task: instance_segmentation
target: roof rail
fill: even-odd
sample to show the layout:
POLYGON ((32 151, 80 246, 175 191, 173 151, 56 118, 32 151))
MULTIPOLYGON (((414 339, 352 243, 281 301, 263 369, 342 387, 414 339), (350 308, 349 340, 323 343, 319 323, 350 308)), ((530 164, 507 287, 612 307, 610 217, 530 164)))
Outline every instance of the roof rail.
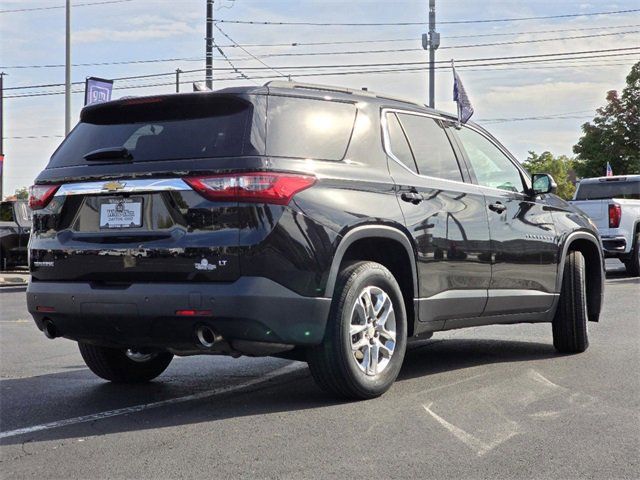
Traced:
POLYGON ((342 93, 355 95, 359 95, 389 100, 405 103, 421 107, 425 107, 426 106, 417 102, 403 98, 377 94, 366 90, 358 90, 344 87, 340 87, 305 83, 301 83, 290 81, 285 81, 276 80, 265 83, 266 87, 299 89, 305 89, 322 91, 342 93))

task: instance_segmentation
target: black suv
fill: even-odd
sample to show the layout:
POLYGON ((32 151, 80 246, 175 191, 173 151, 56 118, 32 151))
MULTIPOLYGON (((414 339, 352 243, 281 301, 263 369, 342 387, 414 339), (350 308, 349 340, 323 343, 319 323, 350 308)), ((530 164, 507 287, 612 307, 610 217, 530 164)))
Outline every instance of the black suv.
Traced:
POLYGON ((436 331, 497 323, 552 322, 554 345, 561 352, 581 352, 588 347, 586 322, 599 320, 604 279, 601 241, 595 228, 583 214, 553 194, 554 182, 547 174, 530 177, 502 145, 475 123, 458 127, 454 117, 416 104, 367 92, 275 81, 262 87, 231 88, 218 91, 122 99, 84 108, 77 126, 55 152, 31 191, 31 207, 35 209, 30 248, 31 281, 27 293, 28 307, 38 327, 50 338, 61 336, 78 342, 86 365, 101 378, 122 382, 148 381, 162 373, 174 355, 214 354, 263 356, 272 355, 307 360, 314 377, 323 388, 344 398, 370 398, 386 392, 400 372, 408 337, 427 337, 436 331))

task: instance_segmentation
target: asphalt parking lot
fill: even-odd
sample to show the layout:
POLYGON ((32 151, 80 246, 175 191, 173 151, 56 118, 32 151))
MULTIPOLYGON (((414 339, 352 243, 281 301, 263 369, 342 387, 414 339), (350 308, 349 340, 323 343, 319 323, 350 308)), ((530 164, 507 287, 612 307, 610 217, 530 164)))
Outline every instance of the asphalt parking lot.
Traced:
POLYGON ((314 385, 305 364, 276 359, 204 357, 177 358, 157 381, 141 386, 110 385, 93 376, 84 365, 74 343, 66 340, 48 340, 36 329, 26 311, 23 289, 4 288, 0 293, 0 477, 5 478, 467 478, 519 478, 640 478, 640 280, 625 277, 617 264, 611 262, 607 280, 604 311, 600 324, 590 324, 590 348, 583 355, 563 356, 553 352, 550 325, 491 326, 444 333, 411 347, 396 385, 381 398, 365 402, 337 402, 314 385))

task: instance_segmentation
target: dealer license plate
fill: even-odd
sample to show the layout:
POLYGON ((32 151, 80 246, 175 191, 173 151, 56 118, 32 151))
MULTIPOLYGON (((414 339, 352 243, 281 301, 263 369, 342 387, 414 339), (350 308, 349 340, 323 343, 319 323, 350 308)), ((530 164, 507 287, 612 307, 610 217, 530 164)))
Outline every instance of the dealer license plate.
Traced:
POLYGON ((100 205, 100 229, 109 229, 134 228, 142 226, 142 198, 109 198, 103 200, 100 205))

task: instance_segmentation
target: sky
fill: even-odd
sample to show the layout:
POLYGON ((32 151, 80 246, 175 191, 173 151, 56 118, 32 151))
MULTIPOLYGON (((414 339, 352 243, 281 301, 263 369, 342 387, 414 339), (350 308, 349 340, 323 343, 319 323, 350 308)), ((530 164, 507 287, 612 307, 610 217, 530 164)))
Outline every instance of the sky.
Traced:
MULTIPOLYGON (((436 0, 437 30, 441 35, 441 47, 436 53, 436 61, 457 60, 458 70, 475 110, 474 120, 484 125, 520 160, 526 159, 528 150, 569 155, 581 134, 581 125, 593 118, 596 109, 604 104, 607 90, 621 90, 632 65, 640 59, 640 49, 578 55, 598 58, 549 61, 549 57, 534 57, 513 65, 485 65, 516 60, 481 60, 474 66, 465 60, 640 47, 640 11, 596 16, 592 13, 640 9, 638 0, 605 1, 601 0, 436 0), (453 22, 580 14, 561 18, 469 23, 453 22)), ((315 0, 216 0, 214 15, 226 37, 217 29, 213 38, 231 63, 249 79, 240 77, 218 51, 214 64, 214 88, 261 84, 289 72, 296 81, 359 88, 427 103, 428 77, 425 65, 409 65, 414 71, 351 73, 355 70, 377 70, 395 68, 385 64, 427 61, 421 42, 428 17, 428 0, 347 1, 315 0), (349 23, 392 23, 396 25, 314 25, 242 24, 234 20, 264 22, 349 23), (352 74, 312 76, 308 73, 334 73, 340 71, 352 74), (358 64, 384 64, 376 67, 352 67, 358 64), (290 67, 320 66, 324 68, 284 69, 290 67), (397 25, 420 22, 425 25, 397 25)), ((72 64, 109 64, 105 65, 79 65, 72 68, 72 81, 82 83, 87 76, 110 78, 162 74, 150 77, 115 81, 114 97, 175 92, 175 69, 200 71, 181 74, 182 91, 192 90, 191 82, 204 80, 205 0, 109 0, 76 0, 72 2, 72 64)), ((64 0, 0 0, 0 71, 4 71, 4 194, 29 185, 45 166, 64 135, 64 94, 19 96, 64 91, 60 86, 29 88, 20 87, 64 83, 65 35, 64 0)), ((436 73, 436 109, 454 112, 451 70, 442 63, 436 73)), ((77 122, 84 98, 81 83, 72 96, 72 125, 77 122)))

